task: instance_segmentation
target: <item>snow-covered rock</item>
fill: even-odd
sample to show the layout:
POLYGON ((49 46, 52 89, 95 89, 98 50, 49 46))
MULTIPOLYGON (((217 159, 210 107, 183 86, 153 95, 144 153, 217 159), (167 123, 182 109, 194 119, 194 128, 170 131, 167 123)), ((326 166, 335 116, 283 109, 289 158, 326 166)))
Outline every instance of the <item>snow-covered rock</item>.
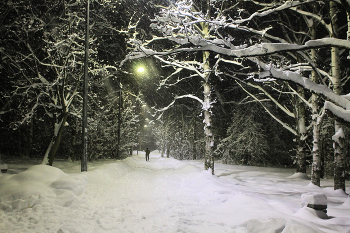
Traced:
POLYGON ((0 169, 2 173, 6 173, 8 169, 8 165, 6 164, 1 164, 0 162, 0 169))
POLYGON ((318 210, 323 210, 327 208, 327 198, 325 194, 321 193, 305 193, 301 195, 302 204, 301 202, 302 207, 309 207, 318 210))

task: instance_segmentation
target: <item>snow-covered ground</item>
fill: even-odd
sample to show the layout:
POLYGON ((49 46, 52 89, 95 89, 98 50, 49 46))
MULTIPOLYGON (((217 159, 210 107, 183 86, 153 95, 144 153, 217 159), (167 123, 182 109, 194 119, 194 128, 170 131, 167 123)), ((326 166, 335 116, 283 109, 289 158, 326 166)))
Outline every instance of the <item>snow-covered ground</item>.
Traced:
MULTIPOLYGON (((36 165, 18 174, 0 174, 0 232, 55 232, 60 233, 135 232, 148 232, 221 233, 225 232, 246 233, 291 233, 350 232, 350 201, 345 193, 333 190, 331 180, 322 180, 323 189, 312 185, 309 180, 297 175, 290 169, 264 168, 219 164, 215 164, 216 176, 212 176, 209 171, 203 171, 203 164, 199 161, 180 161, 169 158, 161 158, 158 153, 152 152, 150 162, 146 162, 143 154, 133 156, 121 161, 99 161, 88 165, 89 172, 80 173, 80 162, 54 162, 55 167, 36 165), (301 195, 310 192, 325 193, 328 200, 328 219, 320 218, 321 214, 306 207, 301 207, 301 195)), ((22 168, 26 165, 9 165, 9 170, 22 168)), ((349 188, 350 182, 346 183, 349 188)))

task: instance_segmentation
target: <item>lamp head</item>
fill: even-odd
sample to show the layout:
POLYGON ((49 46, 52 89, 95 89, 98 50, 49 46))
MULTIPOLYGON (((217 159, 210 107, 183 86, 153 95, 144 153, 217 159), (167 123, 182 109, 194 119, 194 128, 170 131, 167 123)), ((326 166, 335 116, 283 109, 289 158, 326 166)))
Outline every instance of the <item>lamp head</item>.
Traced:
POLYGON ((145 72, 145 68, 143 67, 138 67, 137 72, 141 73, 145 72))

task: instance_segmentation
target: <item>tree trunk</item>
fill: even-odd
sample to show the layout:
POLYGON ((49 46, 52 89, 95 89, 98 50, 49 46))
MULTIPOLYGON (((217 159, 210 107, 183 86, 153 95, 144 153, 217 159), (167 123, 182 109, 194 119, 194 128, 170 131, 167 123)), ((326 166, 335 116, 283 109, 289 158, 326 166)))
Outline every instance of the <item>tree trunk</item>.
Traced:
POLYGON ((334 152, 333 145, 332 136, 334 133, 334 120, 327 116, 325 116, 322 122, 322 125, 320 129, 321 136, 320 140, 321 144, 320 150, 321 158, 321 172, 320 176, 326 178, 330 177, 334 178, 334 152))
POLYGON ((60 144, 61 140, 61 138, 64 128, 67 118, 68 114, 66 113, 65 112, 60 122, 55 124, 55 131, 48 148, 45 154, 42 164, 47 164, 51 166, 52 166, 54 159, 60 144))
POLYGON ((335 122, 335 134, 332 138, 334 142, 334 166, 335 164, 334 171, 334 190, 341 189, 345 191, 345 139, 345 135, 344 133, 342 124, 336 121, 335 122))
MULTIPOLYGON (((210 65, 209 61, 210 51, 203 51, 203 72, 205 75, 203 82, 204 94, 203 108, 204 114, 204 121, 205 125, 204 128, 205 138, 205 142, 204 169, 206 170, 211 169, 213 176, 214 174, 214 168, 213 151, 214 143, 213 136, 211 128, 211 88, 209 80, 210 76, 210 65)), ((210 29, 208 23, 201 23, 201 29, 200 33, 202 34, 203 38, 210 37, 210 29)), ((210 2, 211 1, 207 0, 205 5, 203 1, 202 10, 206 12, 206 18, 210 20, 210 2)))
POLYGON ((72 127, 71 134, 71 148, 69 150, 68 161, 72 161, 76 160, 75 151, 76 143, 77 145, 76 141, 78 128, 77 129, 78 123, 78 119, 76 119, 76 122, 75 127, 72 127))
POLYGON ((167 143, 167 147, 166 152, 167 158, 170 158, 170 143, 167 143))
POLYGON ((29 127, 29 129, 28 142, 26 146, 27 149, 25 157, 26 156, 28 158, 30 157, 33 149, 33 139, 34 123, 34 114, 30 120, 29 127))
MULTIPOLYGON (((343 128, 344 128, 342 124, 335 119, 335 135, 332 137, 334 145, 334 166, 335 164, 334 173, 334 190, 341 189, 345 191, 345 149, 344 151, 345 145, 345 136, 343 128)), ((333 90, 335 94, 342 95, 341 74, 340 69, 339 48, 337 47, 332 47, 331 52, 331 65, 333 90)), ((332 33, 331 38, 337 38, 338 28, 337 11, 338 11, 337 7, 337 3, 330 1, 330 14, 332 26, 332 33)))
POLYGON ((204 93, 203 112, 204 110, 204 121, 205 125, 204 127, 206 140, 205 138, 206 145, 205 143, 205 156, 204 169, 206 170, 211 169, 212 171, 213 176, 214 174, 214 170, 213 149, 214 143, 211 128, 211 114, 210 110, 211 106, 211 97, 210 95, 211 93, 209 81, 210 72, 208 57, 209 59, 209 52, 203 52, 204 72, 206 72, 205 82, 203 83, 204 93))
MULTIPOLYGON (((301 173, 306 173, 306 146, 305 139, 306 135, 305 116, 305 107, 303 102, 297 95, 296 106, 296 126, 298 134, 296 141, 296 147, 297 145, 296 152, 297 168, 296 172, 301 173)), ((300 86, 298 86, 298 92, 300 96, 304 97, 305 93, 304 94, 304 89, 300 86)))
POLYGON ((164 140, 161 144, 161 156, 163 159, 165 152, 165 145, 164 140))
POLYGON ((196 126, 196 120, 197 119, 193 118, 193 155, 192 159, 195 160, 197 159, 197 147, 196 143, 197 139, 196 126))
POLYGON ((313 133, 312 156, 313 160, 312 161, 311 178, 311 182, 315 185, 320 186, 321 168, 321 156, 319 147, 320 143, 320 127, 322 119, 318 115, 318 104, 317 95, 313 94, 312 97, 312 115, 313 133))
MULTIPOLYGON (((320 187, 321 168, 320 142, 320 128, 322 119, 319 115, 319 99, 318 94, 312 93, 311 101, 312 109, 312 122, 313 130, 312 153, 312 158, 311 179, 311 183, 320 187)), ((316 27, 314 22, 310 27, 311 39, 316 39, 316 27)), ((318 84, 318 77, 317 73, 314 69, 311 74, 311 79, 314 83, 318 84)), ((317 53, 315 49, 311 49, 311 58, 314 63, 316 62, 317 53)), ((314 13, 316 13, 317 9, 315 4, 314 13)))
POLYGON ((312 156, 313 160, 312 161, 311 178, 311 182, 315 185, 320 186, 321 168, 321 157, 319 145, 320 145, 320 127, 322 119, 318 115, 318 100, 315 98, 319 98, 314 93, 312 96, 312 113, 313 135, 312 156))

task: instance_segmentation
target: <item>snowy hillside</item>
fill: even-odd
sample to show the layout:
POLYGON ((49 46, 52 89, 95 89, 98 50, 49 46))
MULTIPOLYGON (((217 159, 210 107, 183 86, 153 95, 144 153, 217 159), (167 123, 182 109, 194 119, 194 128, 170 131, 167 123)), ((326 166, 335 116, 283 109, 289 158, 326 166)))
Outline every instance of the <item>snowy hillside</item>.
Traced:
POLYGON ((350 201, 345 193, 333 190, 331 181, 322 180, 322 184, 327 187, 321 188, 311 185, 309 180, 294 174, 291 169, 263 168, 215 164, 216 176, 207 171, 203 171, 203 163, 196 161, 180 161, 172 159, 160 158, 159 154, 152 152, 150 162, 144 161, 144 154, 135 155, 122 161, 90 164, 86 173, 79 173, 80 166, 78 162, 73 163, 61 162, 54 164, 59 168, 40 165, 36 165, 18 174, 0 174, 0 232, 70 232, 92 232, 184 232, 188 233, 215 232, 257 233, 279 232, 288 233, 350 232, 350 201), (310 192, 324 193, 327 197, 329 218, 322 219, 320 214, 309 208, 301 206, 301 195, 310 192))

